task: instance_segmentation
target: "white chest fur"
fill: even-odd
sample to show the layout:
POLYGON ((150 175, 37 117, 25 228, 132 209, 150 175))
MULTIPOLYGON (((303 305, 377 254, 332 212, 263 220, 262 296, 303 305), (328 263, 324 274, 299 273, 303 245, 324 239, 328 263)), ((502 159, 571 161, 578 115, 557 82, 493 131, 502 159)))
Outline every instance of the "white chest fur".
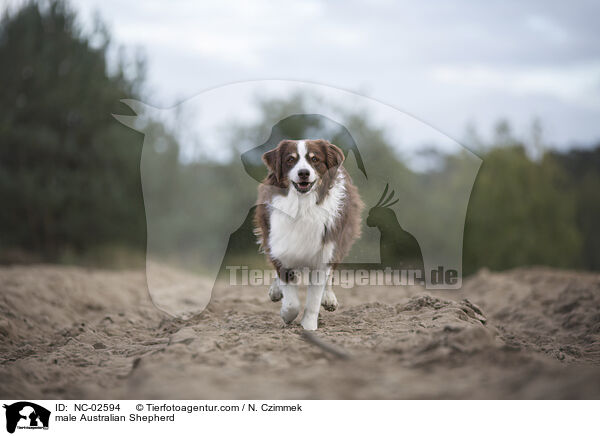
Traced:
POLYGON ((333 253, 334 247, 332 243, 323 244, 323 238, 326 227, 332 228, 339 217, 345 196, 344 178, 343 174, 339 173, 335 183, 321 204, 317 204, 317 192, 311 192, 307 194, 300 194, 295 189, 291 188, 286 196, 281 195, 273 197, 269 206, 270 218, 269 248, 271 256, 280 261, 284 267, 292 268, 313 267, 329 262, 333 253))

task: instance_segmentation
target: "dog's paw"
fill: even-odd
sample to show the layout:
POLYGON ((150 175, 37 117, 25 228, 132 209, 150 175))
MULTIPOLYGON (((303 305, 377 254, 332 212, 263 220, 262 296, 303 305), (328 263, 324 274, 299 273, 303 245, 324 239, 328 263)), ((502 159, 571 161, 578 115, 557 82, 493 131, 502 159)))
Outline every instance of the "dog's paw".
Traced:
POLYGON ((329 289, 325 290, 321 303, 322 307, 326 310, 330 312, 332 312, 336 310, 339 306, 337 299, 333 291, 329 289))
POLYGON ((280 301, 282 299, 283 295, 277 281, 274 281, 271 285, 269 291, 269 296, 271 300, 271 301, 276 302, 280 301))
POLYGON ((302 327, 306 330, 313 330, 311 331, 317 330, 318 326, 318 313, 313 315, 314 314, 308 314, 305 312, 300 323, 302 327))
POLYGON ((300 309, 299 304, 282 304, 280 312, 281 317, 284 323, 288 324, 292 322, 298 316, 300 309))

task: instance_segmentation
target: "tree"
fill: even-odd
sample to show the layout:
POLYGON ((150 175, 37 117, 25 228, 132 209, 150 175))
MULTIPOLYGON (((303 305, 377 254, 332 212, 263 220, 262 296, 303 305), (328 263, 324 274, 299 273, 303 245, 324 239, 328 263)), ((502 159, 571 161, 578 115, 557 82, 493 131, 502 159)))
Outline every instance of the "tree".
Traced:
POLYGON ((110 42, 106 32, 101 26, 87 36, 80 30, 75 15, 63 1, 53 0, 41 5, 36 2, 27 3, 14 13, 5 12, 0 25, 0 83, 0 199, 2 206, 0 217, 0 257, 10 260, 10 250, 16 248, 37 254, 37 260, 58 260, 67 252, 80 253, 91 248, 113 243, 126 244, 143 250, 145 238, 144 214, 139 174, 139 162, 142 140, 140 135, 114 121, 110 113, 123 112, 119 99, 140 97, 144 69, 140 63, 133 78, 126 77, 122 60, 114 73, 108 73, 107 52, 110 42))
POLYGON ((580 265, 581 234, 575 223, 575 203, 571 192, 565 188, 566 175, 551 156, 546 156, 538 163, 530 161, 521 145, 492 148, 483 158, 483 163, 475 183, 469 205, 465 227, 464 246, 464 262, 466 274, 484 266, 498 270, 527 265, 548 265, 558 267, 575 267, 580 265))
POLYGON ((558 162, 568 176, 564 184, 570 191, 576 203, 576 222, 580 232, 584 235, 582 251, 582 268, 594 270, 600 270, 600 144, 590 150, 574 149, 563 153, 555 152, 551 154, 552 158, 558 162))

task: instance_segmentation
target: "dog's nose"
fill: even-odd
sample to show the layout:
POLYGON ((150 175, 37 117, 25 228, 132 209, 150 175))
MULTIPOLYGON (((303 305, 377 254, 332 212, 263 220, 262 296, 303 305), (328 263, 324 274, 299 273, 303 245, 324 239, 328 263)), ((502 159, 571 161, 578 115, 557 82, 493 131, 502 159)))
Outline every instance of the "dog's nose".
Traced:
POLYGON ((308 178, 310 174, 309 170, 305 169, 300 169, 298 172, 298 176, 302 179, 308 179, 308 178))

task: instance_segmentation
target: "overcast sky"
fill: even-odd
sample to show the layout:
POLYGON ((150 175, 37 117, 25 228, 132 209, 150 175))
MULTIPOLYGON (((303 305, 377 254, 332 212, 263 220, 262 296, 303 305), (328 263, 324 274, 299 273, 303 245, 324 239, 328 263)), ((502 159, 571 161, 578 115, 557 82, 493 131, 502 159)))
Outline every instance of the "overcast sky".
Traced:
POLYGON ((147 56, 149 81, 153 92, 150 103, 166 107, 206 89, 234 82, 257 79, 280 79, 310 81, 354 91, 406 111, 454 138, 463 139, 467 123, 474 123, 484 133, 501 117, 509 118, 518 133, 525 135, 534 117, 541 119, 546 139, 558 147, 600 140, 600 2, 596 1, 399 1, 315 1, 279 2, 262 0, 236 3, 223 1, 169 1, 80 0, 72 2, 87 23, 97 10, 107 23, 116 42, 129 47, 141 47, 147 56))

